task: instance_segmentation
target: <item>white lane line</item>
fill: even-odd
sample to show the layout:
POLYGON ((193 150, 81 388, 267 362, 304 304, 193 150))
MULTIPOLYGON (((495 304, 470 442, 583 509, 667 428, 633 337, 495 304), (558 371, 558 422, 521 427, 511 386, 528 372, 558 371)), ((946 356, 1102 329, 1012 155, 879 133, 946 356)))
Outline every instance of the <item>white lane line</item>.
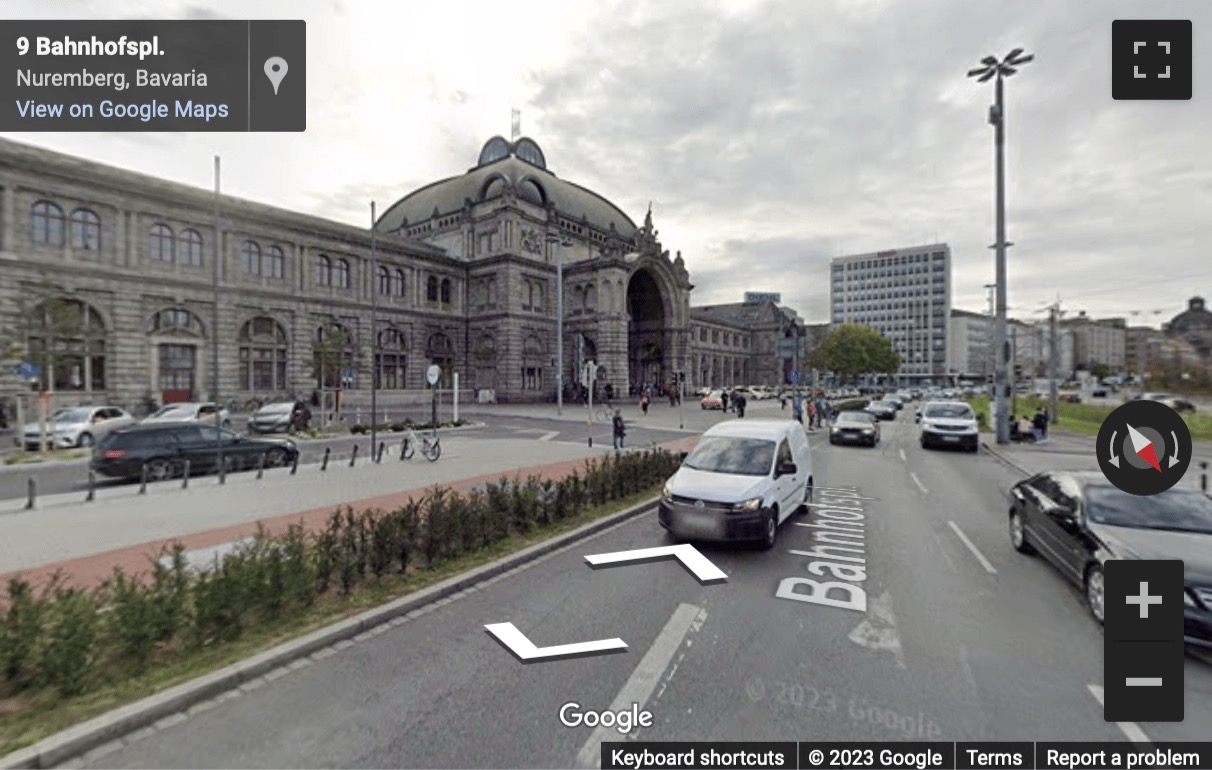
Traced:
POLYGON ((923 494, 928 494, 928 489, 924 485, 916 474, 912 472, 910 474, 911 478, 915 484, 923 494))
POLYGON ((902 461, 907 461, 907 457, 905 452, 903 448, 898 450, 899 452, 899 456, 902 461))
MULTIPOLYGON (((1116 722, 1117 726, 1129 740, 1135 743, 1151 743, 1151 741, 1141 728, 1134 722, 1116 722)), ((1093 684, 1088 684, 1088 689, 1098 702, 1100 706, 1104 706, 1104 691, 1103 687, 1093 684)))
POLYGON ((997 571, 989 561, 978 549, 975 545, 964 533, 954 521, 949 521, 950 526, 957 536, 968 548, 974 555, 988 573, 997 575, 997 571))
MULTIPOLYGON (((684 602, 676 610, 611 704, 610 710, 616 712, 630 709, 633 703, 642 710, 654 691, 663 673, 673 658, 702 609, 684 602)), ((616 728, 598 726, 578 754, 577 763, 580 768, 599 768, 601 760, 601 742, 608 740, 620 740, 622 737, 616 728)))
POLYGON ((555 431, 546 433, 538 438, 539 441, 549 441, 559 435, 560 431, 555 431))

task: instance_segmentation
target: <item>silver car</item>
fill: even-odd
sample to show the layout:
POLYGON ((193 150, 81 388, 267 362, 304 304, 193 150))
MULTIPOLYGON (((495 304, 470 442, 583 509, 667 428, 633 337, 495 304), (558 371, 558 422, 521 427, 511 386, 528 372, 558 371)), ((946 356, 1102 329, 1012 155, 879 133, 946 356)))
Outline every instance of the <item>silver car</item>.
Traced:
MULTIPOLYGON (((212 402, 181 402, 167 405, 157 411, 143 420, 143 424, 193 422, 214 424, 216 414, 216 405, 212 402)), ((224 408, 219 411, 221 428, 230 428, 230 413, 224 408)))
MULTIPOLYGON (((93 446, 111 430, 134 424, 135 420, 132 415, 117 407, 102 405, 66 408, 55 411, 47 421, 47 443, 50 448, 84 448, 93 446)), ((41 448, 43 438, 42 425, 38 422, 25 425, 22 434, 22 443, 26 450, 37 450, 41 448)))

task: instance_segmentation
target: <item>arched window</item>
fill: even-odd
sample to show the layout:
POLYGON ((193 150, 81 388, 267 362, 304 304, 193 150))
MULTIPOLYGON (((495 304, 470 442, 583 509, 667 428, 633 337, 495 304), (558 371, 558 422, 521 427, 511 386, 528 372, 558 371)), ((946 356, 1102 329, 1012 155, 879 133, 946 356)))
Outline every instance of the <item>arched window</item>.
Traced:
POLYGON ((322 254, 317 257, 316 264, 316 284, 319 286, 332 286, 332 263, 328 256, 322 254))
POLYGON ((31 211, 31 241, 35 244, 40 245, 60 247, 64 245, 64 210, 52 201, 40 200, 33 204, 31 211))
POLYGON ((149 334, 160 333, 185 333, 199 337, 204 336, 204 329, 199 318, 188 310, 183 308, 169 308, 160 311, 152 316, 147 323, 146 329, 149 334))
POLYGON ((349 263, 346 259, 342 258, 337 260, 335 267, 335 271, 334 282, 336 287, 342 289, 346 289, 350 288, 350 267, 349 263))
POLYGON ((518 193, 521 198, 535 205, 542 206, 546 206, 547 198, 545 192, 539 184, 530 179, 526 179, 518 185, 518 193))
POLYGON ((441 304, 451 304, 451 294, 452 284, 450 279, 442 279, 440 290, 441 292, 441 304))
POLYGON ((392 279, 392 294, 401 298, 405 296, 405 274, 403 269, 396 269, 393 274, 392 279))
POLYGON ((41 389, 63 391, 97 391, 105 389, 106 357, 106 331, 101 316, 95 308, 78 300, 51 299, 36 306, 29 317, 28 351, 30 360, 41 367, 41 389))
POLYGON ((200 233, 192 229, 185 229, 180 234, 178 240, 178 251, 180 259, 180 263, 189 266, 200 267, 203 263, 202 251, 203 247, 203 239, 200 233))
POLYGON ((164 224, 155 224, 149 230, 149 258, 155 261, 171 263, 174 257, 174 235, 172 229, 164 224))
POLYGON ((71 213, 71 248, 89 251, 96 251, 100 249, 100 219, 96 213, 88 209, 78 208, 71 213))
POLYGON ((544 389, 543 374, 545 353, 543 343, 537 336, 531 335, 524 340, 523 349, 522 390, 536 391, 544 389))
POLYGON ((287 390, 287 337, 284 327, 274 319, 266 316, 258 316, 245 323, 241 328, 238 339, 240 347, 240 387, 245 390, 265 393, 287 390))
POLYGON ((241 247, 241 265, 246 275, 261 275, 261 259, 262 253, 259 244, 250 240, 246 240, 241 247))
POLYGON ((380 266, 377 271, 376 281, 377 283, 377 293, 384 295, 390 295, 391 291, 391 281, 389 269, 386 267, 380 266))
POLYGON ((380 331, 377 336, 377 349, 375 353, 375 374, 376 388, 392 390, 399 390, 407 388, 407 339, 404 333, 396 328, 390 327, 380 331))
POLYGON ((269 278, 280 279, 284 277, 284 273, 285 255, 282 249, 276 245, 272 245, 268 247, 262 259, 262 266, 264 275, 269 278))
POLYGON ((431 275, 427 280, 427 292, 426 290, 427 301, 432 302, 437 302, 439 293, 438 284, 438 279, 431 275))

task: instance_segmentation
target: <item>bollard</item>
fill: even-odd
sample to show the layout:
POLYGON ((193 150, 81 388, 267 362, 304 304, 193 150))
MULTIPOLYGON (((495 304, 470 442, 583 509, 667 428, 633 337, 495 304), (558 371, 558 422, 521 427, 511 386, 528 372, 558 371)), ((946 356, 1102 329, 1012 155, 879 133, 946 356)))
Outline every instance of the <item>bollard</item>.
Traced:
POLYGON ((352 448, 351 456, 349 464, 349 467, 354 467, 357 458, 358 452, 358 445, 355 443, 352 448))
POLYGON ((406 458, 408 443, 408 438, 406 437, 402 439, 400 450, 400 454, 399 459, 403 462, 406 458))
POLYGON ((226 475, 227 469, 226 458, 220 453, 218 457, 218 463, 219 483, 224 486, 226 482, 226 475))
POLYGON ((297 473, 299 461, 301 453, 300 452, 296 452, 293 459, 291 468, 290 475, 296 475, 297 473))
POLYGON ((385 442, 380 441, 375 463, 381 463, 386 447, 385 442))
POLYGON ((265 463, 266 458, 266 454, 262 453, 259 457, 258 464, 258 469, 256 479, 259 480, 263 478, 263 474, 265 463))
POLYGON ((88 474, 88 490, 86 498, 87 503, 95 500, 95 490, 96 476, 94 471, 90 470, 88 474))
POLYGON ((1208 461, 1201 461, 1200 464, 1201 472, 1200 483, 1201 491, 1205 493, 1207 492, 1207 475, 1208 461))
POLYGON ((147 484, 147 466, 145 462, 141 468, 141 485, 138 494, 146 494, 147 484))
POLYGON ((28 490, 28 497, 25 509, 27 510, 31 510, 35 508, 36 498, 36 480, 33 476, 29 477, 27 486, 28 490))
POLYGON ((183 467, 182 489, 188 489, 190 474, 190 461, 185 459, 183 467))
POLYGON ((320 470, 326 472, 331 452, 331 447, 325 447, 325 452, 322 461, 320 470))

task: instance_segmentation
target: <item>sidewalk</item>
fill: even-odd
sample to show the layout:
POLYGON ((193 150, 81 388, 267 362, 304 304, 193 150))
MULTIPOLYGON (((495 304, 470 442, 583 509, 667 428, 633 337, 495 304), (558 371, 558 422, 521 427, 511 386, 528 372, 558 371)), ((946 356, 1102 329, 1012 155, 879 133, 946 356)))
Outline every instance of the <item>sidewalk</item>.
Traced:
MULTIPOLYGON (((14 511, 11 503, 0 509, 0 542, 0 584, 18 575, 39 585, 57 570, 72 584, 91 587, 110 577, 116 565, 129 573, 146 571, 163 549, 179 541, 190 552, 227 545, 255 535, 259 521, 269 534, 282 534, 291 524, 302 523, 309 531, 322 526, 337 507, 396 509, 437 485, 464 492, 503 477, 560 478, 582 467, 586 459, 611 453, 610 447, 583 447, 531 441, 450 438, 439 462, 384 460, 382 465, 331 465, 327 472, 301 466, 296 477, 287 469, 268 470, 260 481, 254 473, 232 474, 222 486, 214 476, 191 479, 188 491, 180 489, 180 480, 149 486, 147 494, 139 495, 136 487, 99 491, 96 500, 86 504, 78 493, 43 500, 35 511, 14 511)), ((688 451, 698 439, 688 438, 661 446, 672 451, 688 451)))

